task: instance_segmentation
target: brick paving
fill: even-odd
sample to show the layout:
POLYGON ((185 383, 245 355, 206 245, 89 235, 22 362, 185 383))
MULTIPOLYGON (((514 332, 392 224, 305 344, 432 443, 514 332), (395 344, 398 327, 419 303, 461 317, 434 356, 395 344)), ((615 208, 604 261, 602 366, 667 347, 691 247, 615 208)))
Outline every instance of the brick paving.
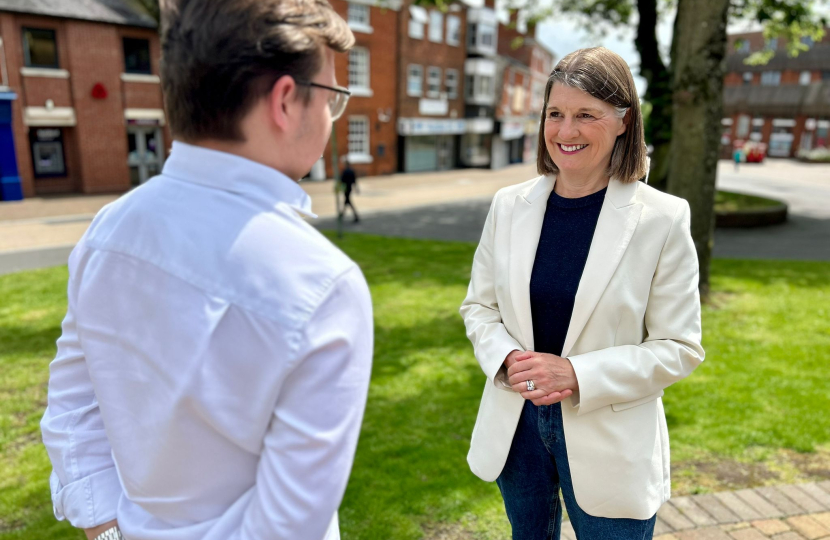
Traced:
MULTIPOLYGON (((768 487, 712 494, 677 497, 666 503, 658 512, 654 540, 830 540, 830 481, 768 487)), ((563 529, 562 539, 576 540, 568 523, 568 533, 563 529)))

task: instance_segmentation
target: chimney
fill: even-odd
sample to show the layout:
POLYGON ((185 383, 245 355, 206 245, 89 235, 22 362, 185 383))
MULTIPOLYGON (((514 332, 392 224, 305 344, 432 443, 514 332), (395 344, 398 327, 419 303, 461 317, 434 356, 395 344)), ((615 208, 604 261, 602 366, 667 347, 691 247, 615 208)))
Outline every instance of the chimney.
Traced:
POLYGON ((518 32, 518 16, 519 12, 518 9, 510 9, 509 12, 509 22, 508 24, 511 29, 518 32))
POLYGON ((527 30, 526 35, 531 38, 536 38, 536 26, 538 21, 532 18, 529 18, 526 24, 527 26, 527 30))

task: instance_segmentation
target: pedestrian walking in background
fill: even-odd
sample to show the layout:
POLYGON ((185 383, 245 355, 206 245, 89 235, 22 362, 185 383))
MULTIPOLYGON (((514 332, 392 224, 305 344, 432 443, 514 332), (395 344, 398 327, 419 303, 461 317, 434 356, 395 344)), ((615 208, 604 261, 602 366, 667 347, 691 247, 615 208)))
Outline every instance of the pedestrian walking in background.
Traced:
POLYGON ((351 198, 353 188, 359 194, 359 188, 357 185, 357 181, 356 174, 348 160, 345 160, 345 167, 341 175, 341 183, 343 184, 344 192, 344 206, 341 214, 341 218, 345 217, 346 207, 351 208, 355 223, 359 222, 359 217, 351 198))

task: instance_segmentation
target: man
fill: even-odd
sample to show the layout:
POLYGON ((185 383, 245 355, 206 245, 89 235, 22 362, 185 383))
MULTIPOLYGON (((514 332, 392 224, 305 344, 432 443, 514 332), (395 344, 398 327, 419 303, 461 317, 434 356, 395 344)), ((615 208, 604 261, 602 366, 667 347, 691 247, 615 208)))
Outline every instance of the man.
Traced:
POLYGON ((345 162, 345 167, 341 175, 341 182, 344 187, 344 205, 341 217, 345 217, 346 207, 350 207, 352 211, 354 220, 355 223, 359 222, 359 217, 355 207, 351 199, 351 195, 353 188, 359 193, 359 189, 357 186, 357 180, 355 171, 352 168, 350 163, 347 159, 345 162))
POLYGON ((310 215, 310 200, 297 183, 323 152, 334 120, 343 113, 348 91, 336 86, 333 56, 352 47, 354 36, 325 0, 180 0, 163 6, 161 71, 164 95, 175 143, 161 175, 102 210, 69 258, 68 310, 49 382, 48 407, 40 426, 54 470, 50 480, 56 516, 86 530, 88 538, 143 540, 250 539, 314 540, 339 538, 336 512, 345 490, 365 406, 372 356, 372 313, 368 289, 359 268, 297 215, 310 215))

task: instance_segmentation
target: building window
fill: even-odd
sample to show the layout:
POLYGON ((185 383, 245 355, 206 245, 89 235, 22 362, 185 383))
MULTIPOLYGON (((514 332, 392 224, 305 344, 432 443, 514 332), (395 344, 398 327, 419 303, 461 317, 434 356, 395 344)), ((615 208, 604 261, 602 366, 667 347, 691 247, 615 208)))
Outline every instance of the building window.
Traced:
POLYGON ((424 27, 428 20, 427 10, 419 6, 411 5, 409 9, 410 10, 409 31, 409 37, 417 39, 424 39, 424 27))
POLYGON ((480 26, 481 35, 480 46, 486 48, 492 48, 494 45, 494 30, 491 26, 485 25, 480 26))
POLYGON ((738 53, 750 53, 750 44, 749 40, 745 39, 740 39, 736 41, 735 47, 738 53))
POLYGON ((753 74, 750 72, 744 72, 742 78, 743 76, 743 84, 745 85, 749 85, 752 83, 753 79, 753 74))
POLYGON ((761 73, 761 85, 776 86, 780 85, 781 75, 781 71, 766 71, 761 73))
POLYGON ((427 93, 428 97, 436 98, 439 97, 441 88, 441 68, 439 67, 430 66, 428 69, 428 83, 427 93))
POLYGON ((125 73, 148 74, 152 74, 149 39, 124 38, 123 43, 125 66, 125 73))
POLYGON ((821 80, 824 81, 830 81, 830 70, 823 70, 821 73, 821 80))
POLYGON ((50 29, 43 29, 23 28, 23 40, 24 62, 25 67, 40 68, 59 68, 58 55, 55 31, 50 29))
POLYGON ((350 27, 360 30, 371 29, 370 20, 370 6, 352 3, 348 3, 348 23, 350 27))
POLYGON ((441 43, 443 39, 443 15, 440 11, 432 10, 429 14, 430 19, 429 26, 429 40, 437 43, 441 43))
POLYGON ((30 140, 34 169, 34 178, 61 177, 67 174, 64 156, 64 146, 61 128, 38 128, 30 130, 30 140))
POLYGON ((812 48, 813 44, 814 46, 814 41, 812 37, 810 36, 804 36, 800 38, 800 40, 801 44, 806 45, 808 49, 812 48))
POLYGON ((369 68, 369 52, 367 48, 363 47, 354 47, 349 52, 349 86, 362 89, 366 89, 370 88, 369 68))
POLYGON ((359 155, 370 155, 369 134, 369 123, 368 118, 360 116, 350 116, 348 127, 348 150, 350 155, 354 154, 359 155))
POLYGON ((408 68, 407 91, 408 95, 413 96, 422 96, 423 76, 423 67, 420 65, 410 64, 408 68))
POLYGON ((738 118, 736 133, 736 138, 745 138, 749 135, 750 131, 750 126, 751 118, 747 115, 740 115, 738 118))
POLYGON ((457 46, 460 45, 461 39, 460 33, 461 25, 460 17, 453 15, 448 15, 447 20, 447 33, 446 42, 451 45, 457 46))
POLYGON ((449 99, 456 99, 458 96, 458 82, 459 84, 458 70, 454 69, 445 69, 445 83, 446 87, 447 95, 449 99))
POLYGON ((772 50, 776 50, 778 45, 778 39, 776 38, 772 38, 766 41, 766 48, 772 50))
POLYGON ((811 83, 812 75, 811 71, 807 70, 805 70, 800 73, 799 80, 799 84, 802 85, 808 85, 811 83))

